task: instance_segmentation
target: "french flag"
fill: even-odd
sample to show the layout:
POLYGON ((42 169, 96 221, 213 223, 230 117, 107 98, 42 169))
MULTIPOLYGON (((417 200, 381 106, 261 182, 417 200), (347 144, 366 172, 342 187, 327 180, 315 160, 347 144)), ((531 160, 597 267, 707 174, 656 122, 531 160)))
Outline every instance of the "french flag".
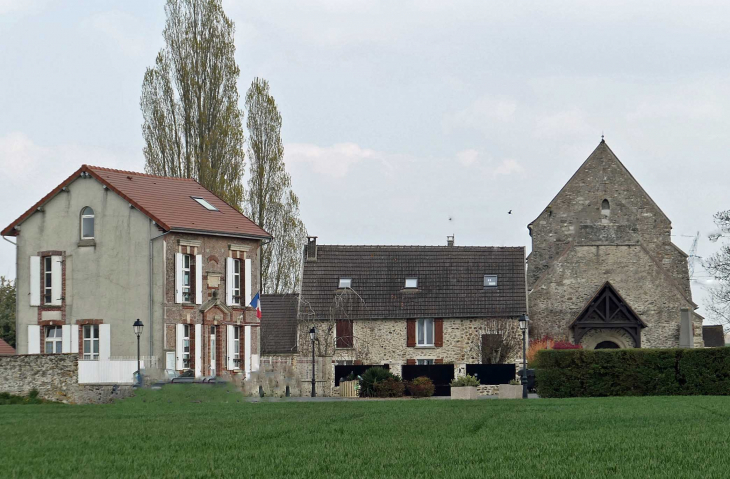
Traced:
POLYGON ((256 312, 257 318, 261 319, 262 315, 261 308, 260 299, 260 295, 258 292, 253 298, 250 304, 250 306, 256 308, 256 312))

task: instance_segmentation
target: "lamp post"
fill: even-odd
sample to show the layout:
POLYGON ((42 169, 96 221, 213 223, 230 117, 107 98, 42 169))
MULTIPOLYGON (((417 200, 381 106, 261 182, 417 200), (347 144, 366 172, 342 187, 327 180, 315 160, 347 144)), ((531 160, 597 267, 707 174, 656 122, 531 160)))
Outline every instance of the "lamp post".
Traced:
POLYGON ((313 326, 309 331, 312 348, 312 378, 311 397, 316 397, 315 382, 315 348, 316 330, 313 326))
POLYGON ((144 325, 139 318, 133 323, 133 330, 137 337, 137 366, 138 384, 141 384, 140 357, 140 337, 142 333, 144 325))
POLYGON ((521 378, 522 390, 522 397, 526 399, 527 397, 527 378, 526 355, 526 334, 528 327, 529 322, 529 318, 527 314, 522 314, 519 319, 519 326, 522 333, 523 353, 523 365, 521 378))

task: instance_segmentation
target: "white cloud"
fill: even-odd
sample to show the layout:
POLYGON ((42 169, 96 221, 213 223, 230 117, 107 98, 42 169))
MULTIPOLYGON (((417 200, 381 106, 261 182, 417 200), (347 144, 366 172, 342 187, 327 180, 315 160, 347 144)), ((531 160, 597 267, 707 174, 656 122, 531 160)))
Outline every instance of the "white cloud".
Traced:
POLYGON ((583 112, 577 109, 572 109, 538 117, 535 121, 535 129, 534 133, 537 138, 544 139, 577 138, 575 137, 589 137, 595 135, 596 129, 589 124, 589 120, 583 112))
POLYGON ((52 3, 48 0, 0 0, 0 15, 13 14, 37 14, 44 10, 49 3, 52 3))
POLYGON ((132 57, 141 55, 146 52, 149 41, 150 32, 144 28, 146 26, 136 17, 128 13, 116 10, 96 13, 87 18, 82 24, 89 27, 109 40, 124 54, 132 57))
POLYGON ((525 170, 523 166, 519 164, 516 160, 512 159, 504 159, 500 164, 493 172, 493 176, 516 174, 523 173, 525 170))
POLYGON ((468 167, 472 166, 477 160, 479 156, 479 152, 473 149, 469 149, 457 153, 456 155, 457 159, 463 166, 468 167))
POLYGON ((388 170, 393 170, 395 161, 406 159, 406 156, 385 153, 361 147, 354 143, 340 143, 326 148, 311 144, 289 144, 285 146, 285 162, 292 165, 301 163, 308 164, 318 174, 335 178, 343 178, 357 164, 363 162, 378 162, 388 170))
POLYGON ((517 106, 516 102, 509 98, 503 97, 481 96, 469 106, 461 110, 451 113, 445 115, 442 124, 444 128, 447 132, 460 129, 472 129, 480 131, 489 131, 493 129, 495 123, 508 123, 514 121, 516 116, 517 106))

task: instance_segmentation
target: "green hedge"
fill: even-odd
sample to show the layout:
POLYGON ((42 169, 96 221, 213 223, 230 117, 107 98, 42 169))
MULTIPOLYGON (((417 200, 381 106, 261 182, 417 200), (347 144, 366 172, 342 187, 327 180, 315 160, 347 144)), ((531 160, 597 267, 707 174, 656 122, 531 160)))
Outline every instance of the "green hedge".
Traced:
POLYGON ((543 350, 538 352, 535 363, 537 391, 541 397, 563 398, 569 397, 638 396, 674 395, 730 395, 730 348, 710 348, 706 349, 627 349, 605 350, 543 350))

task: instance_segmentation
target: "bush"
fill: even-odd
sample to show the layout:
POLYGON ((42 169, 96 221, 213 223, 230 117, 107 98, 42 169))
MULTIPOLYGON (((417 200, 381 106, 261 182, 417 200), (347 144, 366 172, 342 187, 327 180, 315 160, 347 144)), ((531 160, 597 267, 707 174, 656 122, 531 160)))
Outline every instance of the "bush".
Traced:
POLYGON ((379 382, 375 383, 374 386, 375 395, 380 398, 386 398, 403 397, 405 390, 405 386, 399 377, 395 376, 396 377, 391 377, 379 382))
POLYGON ((538 352, 536 359, 537 392, 543 397, 588 397, 621 396, 696 395, 730 395, 730 348, 709 348, 705 349, 628 349, 606 350, 544 350, 538 352))
POLYGON ((373 367, 366 370, 360 378, 360 397, 375 397, 376 395, 375 384, 396 377, 389 371, 380 367, 373 367))
POLYGON ((552 349, 559 350, 565 350, 582 349, 582 345, 578 344, 578 345, 572 343, 568 341, 557 341, 553 343, 552 349))
POLYGON ((466 375, 452 380, 451 385, 453 387, 476 387, 480 385, 479 379, 475 376, 470 375, 466 375))
POLYGON ((12 395, 6 392, 0 393, 0 405, 28 404, 42 404, 48 402, 38 397, 38 391, 34 389, 26 396, 20 396, 12 395))
POLYGON ((408 390, 411 395, 415 397, 429 397, 433 395, 435 390, 433 383, 430 378, 423 376, 414 379, 408 383, 408 390))

